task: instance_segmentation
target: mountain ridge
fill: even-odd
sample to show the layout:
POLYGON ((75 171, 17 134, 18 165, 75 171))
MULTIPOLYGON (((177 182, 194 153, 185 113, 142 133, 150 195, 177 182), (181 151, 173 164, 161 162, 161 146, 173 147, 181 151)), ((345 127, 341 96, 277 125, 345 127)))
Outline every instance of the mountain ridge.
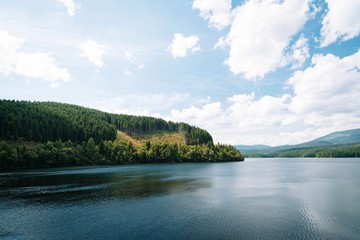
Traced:
POLYGON ((287 145, 273 146, 275 147, 264 145, 235 145, 234 147, 239 150, 248 157, 253 155, 254 156, 276 156, 275 152, 276 153, 280 153, 282 151, 297 150, 301 149, 320 148, 325 148, 338 147, 346 145, 354 145, 360 143, 360 128, 351 129, 342 131, 337 131, 309 141, 303 143, 292 145, 287 145))

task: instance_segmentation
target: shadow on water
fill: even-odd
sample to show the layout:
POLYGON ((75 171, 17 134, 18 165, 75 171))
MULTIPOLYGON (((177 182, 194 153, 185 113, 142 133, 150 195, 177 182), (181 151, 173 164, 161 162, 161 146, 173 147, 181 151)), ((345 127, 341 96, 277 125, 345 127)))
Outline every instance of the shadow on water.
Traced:
POLYGON ((35 203, 62 203, 83 201, 88 203, 90 201, 100 201, 120 199, 121 200, 127 200, 151 197, 152 196, 169 195, 195 191, 202 188, 207 188, 211 187, 209 183, 202 180, 191 178, 171 178, 171 175, 141 172, 135 172, 130 173, 118 172, 107 173, 109 172, 63 174, 54 172, 50 174, 18 174, 2 176, 2 180, 0 183, 0 198, 5 198, 31 201, 35 203))

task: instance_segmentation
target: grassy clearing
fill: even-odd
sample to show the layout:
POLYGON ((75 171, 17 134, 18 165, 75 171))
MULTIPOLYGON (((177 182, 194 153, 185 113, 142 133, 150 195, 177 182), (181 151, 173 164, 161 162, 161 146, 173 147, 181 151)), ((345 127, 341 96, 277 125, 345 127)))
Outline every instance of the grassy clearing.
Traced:
POLYGON ((127 135, 127 134, 123 132, 118 130, 117 133, 117 139, 125 141, 129 141, 136 145, 142 144, 148 141, 156 143, 160 143, 164 142, 171 143, 175 143, 179 145, 185 145, 185 140, 183 136, 180 133, 176 132, 158 132, 150 134, 145 134, 134 136, 127 135))

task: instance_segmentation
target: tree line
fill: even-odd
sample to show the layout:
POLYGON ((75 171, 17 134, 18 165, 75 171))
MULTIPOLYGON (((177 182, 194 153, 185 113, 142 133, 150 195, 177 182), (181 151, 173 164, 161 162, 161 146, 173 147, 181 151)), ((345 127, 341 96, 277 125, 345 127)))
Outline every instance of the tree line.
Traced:
POLYGON ((22 168, 59 167, 70 166, 93 165, 129 164, 136 163, 166 163, 199 162, 214 162, 237 161, 243 161, 244 159, 240 152, 232 146, 219 144, 184 145, 180 145, 172 143, 154 143, 149 141, 139 145, 133 145, 130 141, 110 140, 101 141, 96 145, 94 138, 89 138, 87 142, 80 144, 75 143, 70 140, 64 142, 60 140, 54 142, 50 141, 43 143, 0 141, 0 170, 22 168))
POLYGON ((357 144, 353 145, 345 145, 335 146, 317 147, 304 149, 294 150, 279 152, 278 156, 281 157, 306 157, 327 158, 353 158, 360 157, 360 144, 357 144))
POLYGON ((291 158, 355 158, 360 157, 360 144, 352 144, 350 145, 337 145, 333 146, 333 145, 328 146, 316 147, 297 149, 284 150, 272 153, 266 154, 249 154, 248 157, 277 157, 286 158, 284 157, 291 158))

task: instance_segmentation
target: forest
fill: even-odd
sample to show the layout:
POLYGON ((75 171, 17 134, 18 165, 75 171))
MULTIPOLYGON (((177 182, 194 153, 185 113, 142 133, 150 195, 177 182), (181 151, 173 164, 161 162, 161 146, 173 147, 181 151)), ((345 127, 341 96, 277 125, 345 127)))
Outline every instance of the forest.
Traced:
POLYGON ((352 145, 344 145, 332 146, 318 147, 302 149, 292 150, 285 151, 279 152, 278 157, 307 157, 328 158, 351 158, 360 157, 360 144, 356 144, 352 145))
POLYGON ((67 166, 142 163, 187 162, 244 161, 244 159, 240 152, 230 145, 214 144, 211 136, 207 131, 185 123, 176 123, 158 118, 134 116, 119 114, 113 114, 69 104, 50 102, 38 102, 22 101, 0 100, 0 169, 67 166), (134 144, 130 141, 116 138, 119 130, 130 136, 140 138, 144 135, 159 133, 178 133, 183 137, 184 141, 180 143, 176 142, 153 142, 149 141, 139 144, 134 144))
POLYGON ((22 138, 39 142, 43 142, 61 140, 65 141, 70 140, 76 143, 81 143, 92 137, 97 144, 102 140, 116 140, 116 131, 120 130, 130 135, 138 135, 160 131, 166 131, 170 132, 179 131, 183 134, 188 145, 197 144, 203 144, 212 143, 212 137, 207 131, 184 123, 175 123, 157 118, 105 113, 100 111, 69 104, 50 102, 38 102, 20 101, 0 100, 0 139, 15 140, 22 138))
POLYGON ((265 154, 261 153, 257 154, 250 154, 246 157, 265 157, 298 158, 356 158, 360 157, 360 144, 345 144, 343 145, 333 145, 317 147, 313 147, 296 149, 283 150, 272 153, 265 154))

